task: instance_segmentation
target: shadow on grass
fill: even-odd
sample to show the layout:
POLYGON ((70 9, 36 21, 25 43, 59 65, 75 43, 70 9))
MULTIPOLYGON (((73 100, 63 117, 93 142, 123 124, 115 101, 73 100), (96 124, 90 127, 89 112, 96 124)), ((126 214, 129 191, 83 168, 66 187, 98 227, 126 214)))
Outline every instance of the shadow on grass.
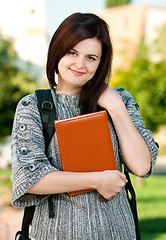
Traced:
POLYGON ((151 240, 155 239, 160 236, 158 235, 166 234, 166 218, 156 218, 152 219, 144 219, 139 221, 139 225, 141 234, 142 240, 151 240))
POLYGON ((137 197, 137 201, 140 203, 149 203, 147 204, 152 203, 154 203, 154 201, 157 206, 158 202, 164 202, 164 204, 166 200, 165 196, 159 196, 161 197, 157 196, 153 196, 153 197, 150 196, 145 198, 141 197, 137 197))

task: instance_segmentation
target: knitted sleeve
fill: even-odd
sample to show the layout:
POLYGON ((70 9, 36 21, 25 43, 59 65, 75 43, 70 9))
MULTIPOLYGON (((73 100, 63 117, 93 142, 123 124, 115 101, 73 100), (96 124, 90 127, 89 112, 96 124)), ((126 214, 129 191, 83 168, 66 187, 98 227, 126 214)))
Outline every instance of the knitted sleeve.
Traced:
MULTIPOLYGON (((143 138, 147 145, 150 152, 151 158, 151 168, 148 174, 144 176, 144 178, 149 177, 152 172, 153 167, 157 159, 158 154, 159 150, 158 144, 155 142, 154 141, 151 130, 146 129, 146 128, 142 120, 139 110, 139 105, 135 101, 131 94, 122 88, 117 89, 125 105, 131 119, 136 128, 143 138)), ((123 158, 122 156, 122 160, 124 164, 123 158)), ((126 168, 128 167, 126 166, 125 166, 126 168)), ((130 170, 128 169, 127 169, 128 171, 130 170)))
POLYGON ((17 207, 23 207, 32 205, 36 205, 38 202, 47 197, 47 195, 39 195, 27 194, 26 192, 30 189, 43 177, 49 173, 58 170, 50 164, 45 154, 45 146, 42 128, 42 124, 40 116, 37 105, 37 101, 36 97, 33 93, 32 95, 28 95, 21 99, 17 107, 14 120, 12 132, 11 143, 12 170, 12 182, 13 186, 12 199, 12 204, 17 207))

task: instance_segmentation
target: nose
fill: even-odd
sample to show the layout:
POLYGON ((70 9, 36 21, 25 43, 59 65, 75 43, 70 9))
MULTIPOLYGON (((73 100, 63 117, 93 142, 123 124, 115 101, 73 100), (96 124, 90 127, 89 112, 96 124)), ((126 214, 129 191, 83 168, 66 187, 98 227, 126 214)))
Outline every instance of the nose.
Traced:
POLYGON ((81 69, 85 67, 85 61, 84 57, 79 56, 76 60, 75 62, 75 66, 79 69, 81 69))

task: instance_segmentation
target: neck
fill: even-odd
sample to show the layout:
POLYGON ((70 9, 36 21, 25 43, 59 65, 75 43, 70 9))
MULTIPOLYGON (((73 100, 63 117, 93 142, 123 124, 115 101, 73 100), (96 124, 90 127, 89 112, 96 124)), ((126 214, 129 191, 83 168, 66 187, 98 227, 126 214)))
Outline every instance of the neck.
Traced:
POLYGON ((72 88, 68 86, 69 87, 63 87, 59 84, 57 84, 56 89, 56 93, 60 93, 72 95, 80 95, 80 87, 79 89, 75 88, 72 88))

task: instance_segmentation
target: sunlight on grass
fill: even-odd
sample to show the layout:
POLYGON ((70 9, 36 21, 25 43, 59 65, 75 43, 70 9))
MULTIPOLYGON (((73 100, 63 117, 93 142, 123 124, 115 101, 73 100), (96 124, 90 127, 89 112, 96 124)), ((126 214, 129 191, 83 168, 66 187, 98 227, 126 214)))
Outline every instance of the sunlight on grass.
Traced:
POLYGON ((132 181, 136 191, 137 199, 137 203, 139 218, 142 240, 165 240, 166 238, 166 189, 165 185, 166 181, 166 176, 165 176, 154 175, 147 179, 144 179, 142 187, 138 187, 137 183, 138 179, 137 178, 132 176, 132 181))

